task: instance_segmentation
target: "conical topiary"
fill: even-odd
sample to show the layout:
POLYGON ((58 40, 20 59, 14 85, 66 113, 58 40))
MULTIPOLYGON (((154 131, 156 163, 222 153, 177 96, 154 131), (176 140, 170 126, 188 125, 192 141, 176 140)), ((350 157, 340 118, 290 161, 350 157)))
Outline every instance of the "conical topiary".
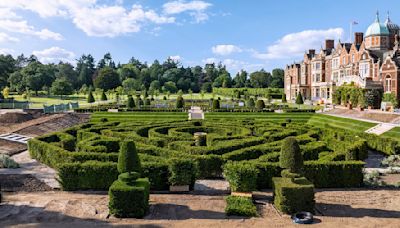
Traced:
POLYGON ((289 137, 285 138, 282 144, 279 162, 280 162, 280 167, 286 169, 288 169, 290 173, 300 173, 303 167, 303 158, 297 141, 295 137, 289 137))
POLYGON ((300 105, 303 104, 304 104, 303 98, 301 94, 302 93, 298 93, 297 97, 296 98, 296 104, 300 105))
POLYGON ((134 108, 135 107, 135 103, 133 97, 130 95, 128 95, 127 108, 130 109, 134 108))
POLYGON ((103 90, 101 97, 102 102, 103 101, 107 101, 108 99, 104 91, 103 90))
POLYGON ((282 103, 287 103, 286 95, 284 92, 282 95, 282 103))
POLYGON ((94 103, 95 101, 92 91, 89 91, 88 97, 87 100, 88 103, 94 103))
POLYGON ((220 102, 217 98, 216 100, 213 100, 213 109, 215 110, 216 109, 220 109, 220 102))
POLYGON ((178 96, 176 102, 176 108, 179 108, 177 109, 182 108, 184 107, 184 100, 182 96, 178 96))
POLYGON ((120 148, 117 168, 119 173, 130 173, 134 172, 141 173, 141 166, 139 158, 136 150, 135 143, 132 141, 122 141, 120 144, 120 148))
POLYGON ((263 100, 257 100, 256 107, 257 109, 261 110, 265 108, 265 104, 263 100))

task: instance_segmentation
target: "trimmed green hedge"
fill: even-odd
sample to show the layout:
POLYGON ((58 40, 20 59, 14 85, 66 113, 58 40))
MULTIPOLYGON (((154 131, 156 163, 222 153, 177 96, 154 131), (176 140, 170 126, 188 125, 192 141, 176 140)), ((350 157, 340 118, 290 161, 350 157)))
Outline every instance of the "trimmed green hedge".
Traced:
POLYGON ((149 208, 149 182, 147 178, 141 178, 136 180, 133 186, 129 185, 123 181, 117 180, 110 186, 109 191, 109 208, 110 214, 123 218, 127 217, 142 218, 147 212, 149 208))
POLYGON ((295 178, 293 179, 289 178, 273 177, 274 200, 274 204, 277 209, 287 214, 291 214, 303 211, 314 213, 314 207, 315 203, 314 196, 314 185, 309 181, 305 178, 295 178))
POLYGON ((59 166, 58 171, 59 180, 63 190, 69 191, 78 190, 104 190, 108 189, 111 184, 116 180, 118 176, 117 163, 111 162, 88 161, 83 163, 63 163, 59 166))
MULTIPOLYGON (((134 140, 143 168, 142 177, 148 177, 152 190, 166 190, 172 181, 178 182, 183 173, 178 173, 178 168, 171 172, 170 161, 174 159, 183 160, 189 160, 194 169, 189 182, 192 188, 195 178, 220 178, 224 164, 234 161, 242 161, 254 167, 258 172, 254 179, 256 188, 271 188, 272 177, 279 176, 281 170, 276 164, 279 160, 282 140, 288 136, 294 136, 299 143, 303 158, 306 162, 306 177, 313 181, 317 187, 354 187, 362 185, 361 171, 363 165, 355 163, 367 155, 365 144, 371 145, 373 143, 364 140, 364 135, 360 133, 351 133, 329 128, 315 128, 304 124, 313 114, 281 114, 273 113, 255 114, 251 113, 247 114, 232 113, 228 115, 220 113, 207 113, 208 119, 204 121, 192 121, 182 120, 183 114, 162 113, 158 114, 144 113, 100 113, 95 115, 95 122, 70 128, 60 132, 32 139, 28 143, 29 150, 32 157, 48 165, 57 169, 62 166, 64 170, 60 178, 67 189, 106 189, 110 184, 113 171, 107 176, 102 177, 94 170, 101 169, 103 163, 112 164, 118 161, 119 140, 134 140), (194 146, 193 133, 197 131, 207 132, 207 146, 201 147, 194 146), (98 184, 81 183, 83 179, 97 179, 105 179, 98 184), (103 123, 97 122, 102 118, 108 118, 110 122, 103 123), (74 168, 69 164, 80 164, 74 168), (98 163, 85 163, 90 161, 97 161, 98 163), (94 164, 92 169, 86 164, 94 164), (82 176, 73 177, 81 172, 82 176), (345 164, 346 158, 350 163, 345 164), (72 173, 67 173, 70 168, 72 173), (285 122, 285 126, 280 125, 285 122)), ((387 141, 387 150, 396 150, 397 141, 387 141)), ((386 141, 377 136, 369 136, 373 139, 386 141)))
POLYGON ((223 173, 227 181, 228 181, 230 185, 231 191, 238 192, 250 192, 256 190, 257 186, 257 177, 258 171, 254 166, 244 163, 233 162, 229 162, 224 165, 223 173))
POLYGON ((197 168, 195 164, 192 160, 188 159, 180 159, 174 158, 169 161, 169 173, 170 171, 169 183, 174 186, 188 185, 193 187, 196 177, 197 172, 197 168))
POLYGON ((234 215, 239 216, 254 217, 258 215, 256 206, 253 203, 251 198, 235 196, 228 196, 225 198, 226 202, 225 213, 229 216, 234 215))
MULTIPOLYGON (((363 186, 363 175, 362 170, 365 163, 360 161, 336 161, 332 162, 316 161, 305 161, 303 169, 304 176, 314 184, 318 188, 329 188, 352 187, 359 187, 363 186)), ((257 161, 248 161, 227 163, 224 167, 224 173, 227 172, 234 178, 235 182, 233 182, 235 186, 248 185, 247 180, 238 178, 243 175, 239 169, 246 164, 246 167, 253 167, 257 170, 256 181, 257 189, 267 189, 272 188, 272 178, 280 176, 282 170, 277 162, 272 163, 268 162, 262 162, 255 160, 257 161), (230 164, 230 166, 226 165, 230 164)))

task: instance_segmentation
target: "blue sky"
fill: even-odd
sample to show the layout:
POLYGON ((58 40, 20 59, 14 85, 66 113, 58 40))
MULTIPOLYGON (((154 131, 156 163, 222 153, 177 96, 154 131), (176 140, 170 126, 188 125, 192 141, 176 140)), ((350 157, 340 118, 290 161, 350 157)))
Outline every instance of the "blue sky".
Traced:
POLYGON ((398 0, 373 1, 369 0, 339 1, 318 0, 283 0, 277 1, 255 0, 250 1, 240 0, 233 1, 181 0, 166 1, 154 0, 28 0, 0 0, 0 53, 9 53, 15 56, 21 53, 27 55, 36 54, 42 62, 56 62, 60 60, 72 62, 82 54, 90 53, 98 60, 107 52, 111 53, 116 62, 126 63, 132 56, 150 63, 155 59, 164 60, 170 56, 179 60, 184 66, 202 64, 209 62, 223 62, 232 74, 242 69, 252 71, 263 68, 269 70, 278 67, 283 67, 288 63, 301 59, 305 50, 312 48, 319 49, 326 37, 347 41, 349 37, 349 23, 356 20, 359 24, 353 27, 353 32, 358 31, 364 32, 373 21, 377 10, 379 10, 381 21, 385 22, 387 10, 391 11, 390 16, 393 22, 400 22, 400 5, 398 0))

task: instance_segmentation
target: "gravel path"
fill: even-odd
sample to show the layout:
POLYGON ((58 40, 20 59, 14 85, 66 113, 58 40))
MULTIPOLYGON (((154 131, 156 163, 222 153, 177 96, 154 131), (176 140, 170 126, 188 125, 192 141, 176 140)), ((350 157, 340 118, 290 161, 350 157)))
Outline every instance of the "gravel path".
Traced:
MULTIPOLYGON (((248 219, 241 217, 227 217, 224 212, 225 205, 224 196, 212 196, 181 194, 150 194, 150 213, 143 219, 119 219, 112 217, 108 217, 108 197, 106 192, 49 192, 42 193, 4 193, 4 201, 0 207, 0 227, 14 226, 21 227, 105 227, 113 226, 126 227, 226 227, 300 227, 292 223, 289 216, 280 214, 276 211, 271 203, 272 195, 271 191, 257 193, 263 200, 257 205, 260 216, 248 219)), ((390 190, 356 189, 327 189, 316 191, 316 207, 322 214, 316 216, 316 224, 311 226, 315 227, 399 227, 400 209, 400 191, 390 190)))

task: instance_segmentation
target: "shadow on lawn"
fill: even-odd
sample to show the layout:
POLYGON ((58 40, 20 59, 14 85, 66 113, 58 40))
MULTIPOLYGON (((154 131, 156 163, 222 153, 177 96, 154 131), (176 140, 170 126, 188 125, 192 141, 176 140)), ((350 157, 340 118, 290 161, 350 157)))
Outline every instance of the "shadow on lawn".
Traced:
POLYGON ((371 208, 354 208, 349 205, 339 204, 332 204, 318 203, 317 202, 316 207, 324 216, 339 217, 343 217, 360 218, 364 217, 385 218, 400 218, 400 211, 390 210, 377 209, 371 208))

